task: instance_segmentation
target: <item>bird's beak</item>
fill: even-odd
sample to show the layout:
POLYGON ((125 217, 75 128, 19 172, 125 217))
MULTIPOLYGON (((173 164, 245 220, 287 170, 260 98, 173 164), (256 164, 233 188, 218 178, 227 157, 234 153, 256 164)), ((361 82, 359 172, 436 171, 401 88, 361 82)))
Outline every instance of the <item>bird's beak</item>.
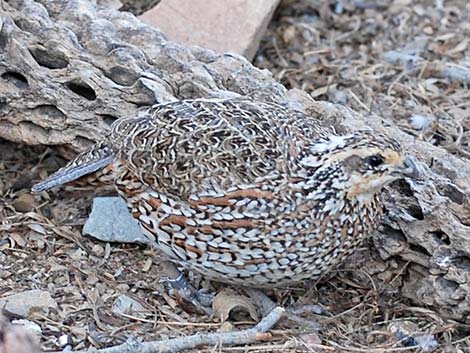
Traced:
POLYGON ((415 179, 420 179, 421 175, 418 168, 416 163, 411 156, 406 156, 402 164, 396 167, 394 175, 395 174, 400 175, 408 177, 415 179))

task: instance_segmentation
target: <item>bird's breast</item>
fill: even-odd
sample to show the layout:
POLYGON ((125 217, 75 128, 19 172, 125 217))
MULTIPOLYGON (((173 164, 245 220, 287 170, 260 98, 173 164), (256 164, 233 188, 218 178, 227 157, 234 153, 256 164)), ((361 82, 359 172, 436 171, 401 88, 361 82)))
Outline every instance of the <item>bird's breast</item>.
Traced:
POLYGON ((131 212, 138 221, 143 231, 168 257, 205 275, 218 280, 258 286, 274 286, 298 282, 308 278, 315 278, 331 267, 335 266, 347 255, 353 251, 374 226, 377 215, 373 207, 362 209, 337 200, 309 199, 297 192, 288 191, 278 184, 260 185, 245 185, 230 188, 223 192, 207 192, 189 197, 185 200, 177 199, 144 185, 134 178, 123 177, 115 183, 121 195, 126 198, 131 212))

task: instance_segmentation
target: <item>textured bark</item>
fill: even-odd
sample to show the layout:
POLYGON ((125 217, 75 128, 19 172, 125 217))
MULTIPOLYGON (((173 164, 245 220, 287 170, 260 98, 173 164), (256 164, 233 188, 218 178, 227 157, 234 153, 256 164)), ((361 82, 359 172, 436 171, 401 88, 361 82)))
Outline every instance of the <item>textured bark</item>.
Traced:
POLYGON ((389 188, 387 204, 388 214, 374 238, 375 247, 371 249, 365 269, 420 305, 429 305, 446 317, 470 323, 470 163, 449 153, 444 149, 417 140, 396 128, 392 121, 373 115, 364 117, 346 108, 323 102, 316 102, 300 91, 288 91, 273 80, 269 72, 256 69, 242 57, 218 54, 201 48, 187 48, 167 41, 162 33, 143 24, 132 15, 94 6, 86 0, 63 0, 19 1, 1 2, 0 47, 0 137, 16 142, 62 146, 71 151, 78 151, 101 137, 116 118, 138 114, 138 110, 154 103, 186 98, 249 95, 264 101, 275 101, 322 116, 325 124, 334 124, 340 131, 368 127, 384 132, 397 140, 421 161, 426 180, 413 183, 401 182, 389 188))
POLYGON ((277 99, 285 95, 285 89, 271 79, 270 74, 253 68, 244 58, 231 55, 218 55, 211 51, 196 48, 190 49, 166 41, 164 35, 157 30, 145 25, 129 13, 121 13, 105 8, 96 9, 90 2, 77 0, 65 1, 46 0, 41 2, 13 0, 1 4, 2 23, 0 41, 1 60, 0 65, 0 96, 0 137, 29 144, 65 145, 75 150, 81 150, 89 143, 100 138, 110 122, 118 118, 135 114, 140 107, 175 99, 214 96, 229 96, 230 91, 245 94, 253 93, 265 98, 277 99))

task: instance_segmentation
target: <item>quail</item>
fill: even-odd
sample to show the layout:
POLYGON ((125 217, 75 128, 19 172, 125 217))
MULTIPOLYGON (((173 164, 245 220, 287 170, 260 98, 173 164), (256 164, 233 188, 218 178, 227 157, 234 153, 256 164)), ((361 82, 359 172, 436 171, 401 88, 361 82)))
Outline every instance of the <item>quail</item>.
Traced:
POLYGON ((412 158, 405 153, 396 142, 381 134, 365 131, 339 135, 331 128, 322 126, 319 118, 272 103, 254 101, 244 98, 226 100, 194 99, 155 105, 139 117, 123 118, 114 122, 108 135, 44 181, 33 186, 33 192, 38 192, 79 179, 114 185, 143 231, 170 260, 213 280, 251 287, 282 287, 317 278, 340 265, 378 226, 383 211, 381 192, 384 186, 400 178, 417 176, 417 168, 412 158))

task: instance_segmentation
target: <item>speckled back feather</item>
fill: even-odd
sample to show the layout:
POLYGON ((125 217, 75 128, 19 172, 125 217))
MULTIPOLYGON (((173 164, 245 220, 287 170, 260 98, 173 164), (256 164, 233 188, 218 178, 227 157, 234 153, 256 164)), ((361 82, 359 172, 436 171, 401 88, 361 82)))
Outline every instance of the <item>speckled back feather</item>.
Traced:
POLYGON ((149 112, 147 117, 122 119, 114 124, 110 141, 124 165, 144 182, 156 190, 161 190, 170 195, 183 199, 190 195, 221 190, 240 184, 250 184, 263 178, 274 178, 291 174, 299 156, 308 142, 318 139, 322 133, 332 134, 331 129, 320 129, 318 120, 295 111, 290 111, 279 105, 243 100, 232 101, 200 100, 196 101, 183 101, 154 107, 149 112))

